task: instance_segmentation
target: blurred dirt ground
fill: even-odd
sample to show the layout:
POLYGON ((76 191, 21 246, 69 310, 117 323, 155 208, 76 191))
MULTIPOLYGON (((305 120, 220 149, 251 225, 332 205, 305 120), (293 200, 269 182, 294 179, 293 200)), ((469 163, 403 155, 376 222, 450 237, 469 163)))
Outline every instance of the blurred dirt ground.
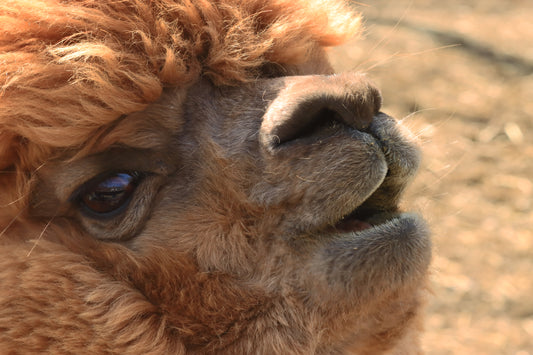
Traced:
POLYGON ((365 70, 383 91, 384 111, 401 119, 419 136, 424 153, 424 160, 419 175, 408 192, 406 205, 425 214, 431 225, 434 236, 434 258, 431 277, 433 294, 429 299, 423 343, 427 354, 498 354, 533 355, 533 31, 533 0, 440 1, 404 0, 390 1, 366 0, 364 4, 355 4, 365 17, 366 30, 363 38, 332 51, 332 59, 337 70, 365 70))

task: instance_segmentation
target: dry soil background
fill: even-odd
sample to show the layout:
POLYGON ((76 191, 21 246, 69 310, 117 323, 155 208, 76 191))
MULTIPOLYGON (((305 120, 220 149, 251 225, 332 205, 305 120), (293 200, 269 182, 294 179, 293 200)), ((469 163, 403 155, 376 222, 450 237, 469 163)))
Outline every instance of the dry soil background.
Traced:
POLYGON ((382 90, 384 97, 384 111, 404 120, 419 136, 424 152, 424 159, 420 174, 408 192, 407 205, 426 214, 434 233, 434 260, 432 270, 432 296, 429 301, 423 344, 428 354, 533 354, 533 37, 533 0, 428 1, 418 0, 376 1, 366 0, 364 4, 356 4, 366 19, 365 37, 332 52, 334 62, 339 71, 356 69, 368 72, 382 90))

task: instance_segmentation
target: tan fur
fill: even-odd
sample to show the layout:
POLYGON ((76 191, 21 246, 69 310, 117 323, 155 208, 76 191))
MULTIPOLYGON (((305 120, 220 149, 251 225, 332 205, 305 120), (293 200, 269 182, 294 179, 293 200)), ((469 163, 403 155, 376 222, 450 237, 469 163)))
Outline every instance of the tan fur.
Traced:
POLYGON ((397 212, 401 193, 416 171, 420 155, 410 136, 395 120, 379 112, 382 97, 365 76, 357 73, 333 74, 323 49, 356 34, 360 19, 337 1, 137 0, 30 1, 6 0, 0 4, 0 215, 0 353, 183 354, 417 354, 420 307, 430 255, 430 243, 424 223, 418 216, 397 212), (110 214, 94 213, 84 199, 100 182, 120 172, 137 177, 130 198, 110 214))

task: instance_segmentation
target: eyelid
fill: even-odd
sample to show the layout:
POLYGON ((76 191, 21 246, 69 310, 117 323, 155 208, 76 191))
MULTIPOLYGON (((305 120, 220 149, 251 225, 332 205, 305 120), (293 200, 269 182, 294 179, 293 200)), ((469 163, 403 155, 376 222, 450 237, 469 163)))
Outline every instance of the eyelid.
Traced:
POLYGON ((85 192, 90 188, 95 185, 104 180, 118 174, 129 174, 133 176, 139 180, 143 178, 147 175, 147 173, 136 171, 122 170, 117 171, 109 171, 102 173, 96 175, 82 183, 78 188, 76 188, 67 201, 71 202, 75 202, 81 194, 85 192))

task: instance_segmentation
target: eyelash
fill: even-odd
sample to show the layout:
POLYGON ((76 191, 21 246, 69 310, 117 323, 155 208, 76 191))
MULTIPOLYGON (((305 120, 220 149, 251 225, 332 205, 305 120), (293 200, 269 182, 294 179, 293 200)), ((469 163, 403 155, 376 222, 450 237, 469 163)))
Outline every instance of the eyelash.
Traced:
POLYGON ((97 219, 111 218, 120 214, 126 209, 142 179, 147 175, 137 171, 119 171, 97 176, 91 179, 82 185, 76 194, 74 199, 77 203, 81 210, 86 216, 97 219))

